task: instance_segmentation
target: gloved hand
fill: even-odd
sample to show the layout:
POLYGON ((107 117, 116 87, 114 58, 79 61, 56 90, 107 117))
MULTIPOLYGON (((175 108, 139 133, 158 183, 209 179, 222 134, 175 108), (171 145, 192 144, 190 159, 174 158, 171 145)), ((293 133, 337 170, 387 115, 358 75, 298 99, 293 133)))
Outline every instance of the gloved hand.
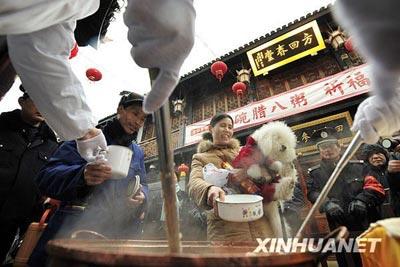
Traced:
POLYGON ((396 11, 400 6, 400 2, 393 0, 382 0, 378 6, 374 0, 357 1, 345 0, 340 0, 335 3, 334 11, 337 18, 353 38, 357 51, 363 55, 371 66, 372 82, 372 88, 376 97, 369 98, 362 103, 359 107, 356 115, 353 130, 360 130, 361 136, 366 143, 376 143, 381 135, 390 135, 394 132, 400 129, 400 99, 399 95, 400 57, 396 38, 400 38, 400 25, 398 22, 398 15, 396 11), (386 44, 384 49, 382 49, 382 44, 386 44), (395 39, 390 38, 395 35, 395 39))
POLYGON ((359 200, 352 200, 354 201, 350 202, 348 209, 348 213, 354 216, 360 216, 365 217, 367 213, 367 205, 363 202, 359 200))
POLYGON ((96 160, 96 157, 100 150, 107 150, 107 143, 104 135, 102 131, 98 129, 98 134, 93 137, 89 138, 90 139, 78 140, 76 141, 77 145, 77 148, 78 152, 81 156, 83 158, 88 162, 92 162, 96 160))
POLYGON ((336 203, 332 201, 325 202, 324 209, 327 215, 329 215, 333 220, 339 224, 342 224, 344 221, 344 212, 342 208, 336 203))
POLYGON ((376 96, 372 96, 363 101, 359 106, 357 111, 352 129, 354 131, 360 131, 361 136, 365 142, 370 144, 378 142, 380 136, 391 136, 396 131, 400 129, 400 98, 398 97, 393 98, 383 101, 381 97, 376 96))
POLYGON ((153 112, 159 108, 165 103, 179 81, 179 71, 185 59, 190 52, 194 43, 194 32, 195 12, 192 0, 128 0, 128 5, 124 17, 124 21, 128 28, 128 39, 132 45, 131 54, 135 62, 140 66, 146 68, 155 68, 159 69, 159 73, 157 77, 153 82, 151 91, 145 98, 143 107, 144 111, 148 113, 153 112))

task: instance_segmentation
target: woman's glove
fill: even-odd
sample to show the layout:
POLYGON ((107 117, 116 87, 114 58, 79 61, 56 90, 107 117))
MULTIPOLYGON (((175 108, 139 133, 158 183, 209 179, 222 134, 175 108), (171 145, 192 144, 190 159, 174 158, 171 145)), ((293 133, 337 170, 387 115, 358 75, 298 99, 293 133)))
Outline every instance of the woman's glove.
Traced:
POLYGON ((152 89, 145 98, 143 108, 145 112, 153 112, 159 108, 165 103, 179 81, 179 73, 181 66, 193 47, 194 41, 194 35, 195 13, 192 0, 128 0, 128 4, 127 9, 124 15, 124 21, 128 28, 128 39, 132 45, 131 54, 135 62, 140 66, 144 68, 154 68, 159 69, 158 77, 153 81, 152 89))

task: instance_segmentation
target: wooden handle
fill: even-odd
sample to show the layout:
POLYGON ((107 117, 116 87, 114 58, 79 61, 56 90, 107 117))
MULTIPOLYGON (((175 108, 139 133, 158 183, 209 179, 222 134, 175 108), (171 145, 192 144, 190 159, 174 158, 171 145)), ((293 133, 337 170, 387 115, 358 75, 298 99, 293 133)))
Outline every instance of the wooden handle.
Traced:
MULTIPOLYGON (((158 157, 160 164, 161 182, 164 200, 165 214, 167 229, 167 234, 170 253, 180 253, 181 251, 179 224, 177 208, 176 191, 175 187, 176 181, 173 166, 174 161, 173 156, 173 152, 171 144, 171 132, 169 104, 168 102, 158 110, 154 112, 158 151, 158 157)), ((153 68, 155 69, 149 69, 149 72, 151 83, 156 79, 159 73, 159 69, 153 68)))

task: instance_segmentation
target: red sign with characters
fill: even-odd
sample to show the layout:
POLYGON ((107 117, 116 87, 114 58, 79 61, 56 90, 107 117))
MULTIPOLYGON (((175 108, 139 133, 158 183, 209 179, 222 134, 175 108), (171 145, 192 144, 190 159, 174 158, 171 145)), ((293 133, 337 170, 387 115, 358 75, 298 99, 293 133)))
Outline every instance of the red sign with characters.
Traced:
MULTIPOLYGON (((371 82, 370 80, 369 65, 364 65, 349 69, 332 76, 319 80, 315 82, 289 91, 275 96, 258 101, 228 112, 234 120, 234 130, 236 131, 275 120, 281 119, 289 116, 318 108, 371 91, 371 82)), ((185 145, 188 145, 199 142, 203 133, 208 131, 209 119, 186 126, 185 133, 185 145)))

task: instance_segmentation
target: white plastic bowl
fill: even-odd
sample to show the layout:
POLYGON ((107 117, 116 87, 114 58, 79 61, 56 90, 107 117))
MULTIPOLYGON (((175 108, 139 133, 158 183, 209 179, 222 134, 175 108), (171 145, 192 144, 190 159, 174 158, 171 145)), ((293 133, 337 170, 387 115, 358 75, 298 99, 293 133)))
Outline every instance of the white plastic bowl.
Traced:
POLYGON ((227 221, 236 222, 245 222, 254 221, 261 218, 263 215, 263 205, 262 203, 263 197, 258 195, 242 194, 234 194, 225 196, 225 200, 223 203, 218 197, 216 200, 216 214, 222 219, 227 221))

